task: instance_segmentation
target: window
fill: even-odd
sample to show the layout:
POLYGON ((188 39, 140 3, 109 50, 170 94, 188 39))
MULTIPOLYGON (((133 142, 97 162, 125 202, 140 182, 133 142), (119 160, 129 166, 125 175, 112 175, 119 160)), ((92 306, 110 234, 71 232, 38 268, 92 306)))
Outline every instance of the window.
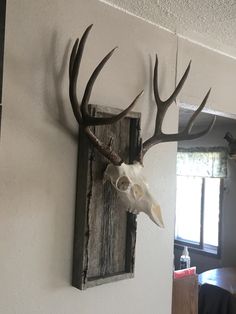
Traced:
POLYGON ((179 151, 177 155, 177 186, 176 209, 176 214, 175 237, 176 243, 185 244, 190 247, 194 247, 214 254, 218 253, 219 246, 220 220, 220 212, 222 193, 223 178, 226 177, 227 162, 225 151, 219 148, 211 149, 211 151, 201 148, 179 151))

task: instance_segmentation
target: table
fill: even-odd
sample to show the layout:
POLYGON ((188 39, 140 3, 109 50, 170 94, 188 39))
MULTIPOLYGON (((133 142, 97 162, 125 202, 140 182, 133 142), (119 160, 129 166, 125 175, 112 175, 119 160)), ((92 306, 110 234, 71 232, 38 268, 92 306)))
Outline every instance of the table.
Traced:
POLYGON ((214 269, 201 273, 198 277, 198 281, 199 285, 201 285, 207 283, 224 289, 228 291, 234 296, 236 297, 236 267, 223 267, 225 268, 220 268, 214 269))

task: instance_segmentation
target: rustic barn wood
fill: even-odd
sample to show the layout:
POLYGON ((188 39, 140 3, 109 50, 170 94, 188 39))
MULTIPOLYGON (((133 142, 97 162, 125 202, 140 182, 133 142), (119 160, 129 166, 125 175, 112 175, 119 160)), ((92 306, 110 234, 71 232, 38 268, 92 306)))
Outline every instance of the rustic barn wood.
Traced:
MULTIPOLYGON (((128 278, 132 278, 134 273, 134 265, 136 234, 136 215, 127 212, 126 210, 129 205, 123 203, 118 194, 109 181, 103 183, 103 173, 108 163, 106 159, 91 146, 83 132, 79 132, 77 188, 75 218, 74 243, 73 270, 72 285, 82 290, 87 288, 105 283, 128 278)), ((95 126, 93 130, 97 137, 103 140, 103 142, 109 143, 112 137, 112 146, 124 159, 125 163, 132 163, 137 157, 140 151, 140 113, 134 113, 132 112, 123 119, 115 124, 103 126, 95 126)), ((93 116, 99 117, 110 116, 119 113, 120 110, 97 106, 90 106, 90 111, 93 116)))

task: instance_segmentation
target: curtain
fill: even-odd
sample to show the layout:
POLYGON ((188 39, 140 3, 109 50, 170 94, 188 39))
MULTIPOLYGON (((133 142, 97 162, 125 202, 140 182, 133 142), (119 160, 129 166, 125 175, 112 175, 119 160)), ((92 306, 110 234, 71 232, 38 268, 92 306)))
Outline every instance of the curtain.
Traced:
POLYGON ((227 176, 227 153, 226 149, 221 147, 209 148, 198 147, 198 148, 179 149, 177 153, 177 175, 189 176, 206 177, 219 178, 223 178, 227 176))

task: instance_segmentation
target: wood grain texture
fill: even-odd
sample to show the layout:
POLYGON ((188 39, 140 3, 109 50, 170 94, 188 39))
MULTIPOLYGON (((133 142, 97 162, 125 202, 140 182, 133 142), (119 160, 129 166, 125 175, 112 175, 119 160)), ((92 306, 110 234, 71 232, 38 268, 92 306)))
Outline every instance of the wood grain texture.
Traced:
MULTIPOLYGON (((123 203, 117 192, 109 182, 103 182, 103 174, 108 162, 106 159, 91 146, 83 132, 79 133, 78 169, 77 190, 74 243, 73 273, 72 284, 76 287, 82 290, 92 286, 121 279, 133 277, 136 235, 136 216, 127 212, 125 208, 129 205, 123 203)), ((132 113, 127 117, 111 126, 96 126, 93 130, 97 137, 108 144, 112 136, 113 140, 113 149, 118 152, 127 163, 132 162, 139 153, 140 145, 139 130, 140 132, 140 114, 136 113, 132 113)), ((120 110, 103 107, 93 106, 90 108, 92 116, 102 117, 117 114, 120 110)))

